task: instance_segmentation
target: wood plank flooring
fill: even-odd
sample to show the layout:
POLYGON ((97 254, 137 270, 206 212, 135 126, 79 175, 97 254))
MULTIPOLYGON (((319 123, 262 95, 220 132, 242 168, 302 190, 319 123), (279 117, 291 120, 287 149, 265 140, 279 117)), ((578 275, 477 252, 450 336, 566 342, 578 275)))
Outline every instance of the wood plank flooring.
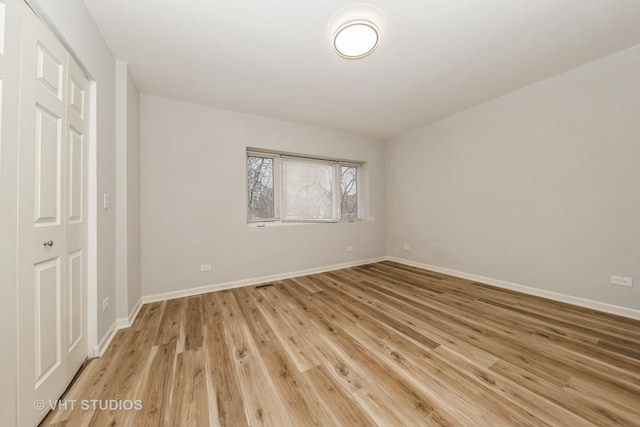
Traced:
POLYGON ((248 287, 144 305, 131 329, 120 330, 105 355, 90 362, 63 399, 72 400, 141 400, 142 410, 112 410, 69 408, 50 413, 42 425, 61 426, 95 426, 118 425, 141 426, 411 426, 430 425, 527 426, 640 425, 640 322, 504 290, 391 262, 380 263, 276 282, 265 288, 248 287))

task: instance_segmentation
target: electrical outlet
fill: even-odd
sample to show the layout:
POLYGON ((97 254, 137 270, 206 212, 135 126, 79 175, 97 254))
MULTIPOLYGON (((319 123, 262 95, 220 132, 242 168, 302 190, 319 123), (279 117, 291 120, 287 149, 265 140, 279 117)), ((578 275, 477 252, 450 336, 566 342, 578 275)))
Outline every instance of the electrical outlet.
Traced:
POLYGON ((200 271, 202 272, 206 272, 211 271, 212 267, 211 264, 202 264, 204 265, 200 265, 200 271))
POLYGON ((411 250, 411 246, 407 244, 404 245, 404 250, 411 250))
POLYGON ((354 250, 354 246, 348 246, 347 248, 347 252, 353 252, 354 250))
POLYGON ((629 287, 633 286, 632 282, 632 278, 628 277, 616 276, 612 275, 611 278, 611 284, 619 286, 629 287))
POLYGON ((102 311, 105 312, 109 307, 109 297, 108 297, 104 299, 102 303, 102 311))

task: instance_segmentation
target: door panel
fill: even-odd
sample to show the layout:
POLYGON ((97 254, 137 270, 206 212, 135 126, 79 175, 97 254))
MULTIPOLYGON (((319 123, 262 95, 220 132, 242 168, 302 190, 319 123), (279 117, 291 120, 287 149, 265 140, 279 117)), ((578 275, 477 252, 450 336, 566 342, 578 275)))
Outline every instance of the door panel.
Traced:
POLYGON ((66 52, 60 52, 57 57, 53 54, 44 46, 40 43, 37 44, 37 72, 36 77, 37 81, 41 87, 50 91, 53 96, 62 102, 64 94, 63 86, 64 78, 64 63, 66 60, 66 52))
POLYGON ((44 109, 40 105, 36 105, 35 134, 35 150, 34 157, 36 178, 34 191, 35 205, 35 226, 55 226, 60 224, 61 172, 62 128, 62 118, 44 109))
POLYGON ((50 377, 52 373, 62 365, 62 359, 60 341, 61 337, 60 298, 60 260, 57 258, 39 263, 34 266, 35 290, 34 300, 35 310, 36 376, 36 388, 50 377))
POLYGON ((84 162, 84 135, 74 128, 70 126, 69 130, 68 163, 68 173, 67 177, 68 181, 68 222, 72 224, 83 223, 83 206, 84 172, 83 168, 84 162))
POLYGON ((85 102, 84 102, 88 88, 86 79, 82 78, 82 75, 80 79, 82 83, 78 82, 74 76, 76 76, 80 70, 72 70, 69 81, 70 88, 69 99, 69 106, 77 116, 81 119, 85 119, 85 102))
POLYGON ((68 263, 69 268, 68 279, 68 304, 69 308, 67 321, 68 327, 68 348, 71 353, 79 343, 83 341, 84 336, 83 325, 83 307, 84 297, 83 286, 85 282, 83 278, 83 260, 84 258, 82 250, 78 250, 69 254, 68 263))

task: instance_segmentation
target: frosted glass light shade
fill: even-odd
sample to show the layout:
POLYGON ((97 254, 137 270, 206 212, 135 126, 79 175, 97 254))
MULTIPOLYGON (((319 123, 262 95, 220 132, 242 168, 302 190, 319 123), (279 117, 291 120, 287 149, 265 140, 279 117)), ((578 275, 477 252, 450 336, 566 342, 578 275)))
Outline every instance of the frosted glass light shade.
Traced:
POLYGON ((336 32, 334 38, 334 47, 339 56, 349 59, 355 59, 362 58, 372 53, 378 45, 379 39, 379 33, 377 28, 373 23, 363 20, 359 20, 349 22, 341 26, 336 32))

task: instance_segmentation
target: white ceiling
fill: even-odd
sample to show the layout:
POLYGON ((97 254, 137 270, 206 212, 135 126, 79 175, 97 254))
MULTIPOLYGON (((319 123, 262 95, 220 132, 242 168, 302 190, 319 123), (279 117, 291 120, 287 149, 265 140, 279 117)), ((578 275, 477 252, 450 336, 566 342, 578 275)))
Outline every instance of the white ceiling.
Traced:
POLYGON ((327 29, 332 18, 340 9, 357 2, 341 0, 85 0, 104 36, 117 58, 127 61, 141 92, 258 115, 352 132, 380 139, 385 139, 606 55, 640 43, 640 0, 372 0, 368 2, 383 11, 386 21, 378 49, 369 57, 356 61, 342 59, 333 52, 327 29))

